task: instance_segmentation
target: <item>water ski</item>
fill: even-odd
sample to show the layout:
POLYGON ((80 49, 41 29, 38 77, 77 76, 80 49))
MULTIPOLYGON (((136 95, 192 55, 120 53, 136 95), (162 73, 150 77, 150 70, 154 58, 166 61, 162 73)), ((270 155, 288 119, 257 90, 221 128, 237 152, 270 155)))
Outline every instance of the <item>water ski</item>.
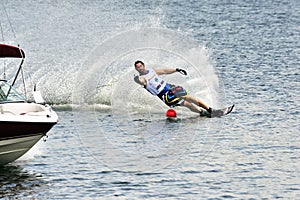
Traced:
MULTIPOLYGON (((225 108, 219 109, 214 109, 213 108, 212 113, 210 113, 204 110, 204 112, 199 116, 202 117, 207 117, 209 118, 220 117, 224 116, 228 114, 233 110, 234 106, 235 105, 232 105, 225 108)), ((166 111, 166 116, 168 120, 173 121, 177 119, 177 114, 175 110, 171 109, 170 109, 166 111)))
POLYGON ((224 116, 228 114, 233 110, 234 106, 235 105, 232 105, 225 108, 221 109, 214 109, 213 108, 212 113, 205 112, 205 114, 204 115, 200 115, 202 116, 211 118, 216 117, 220 117, 224 116))

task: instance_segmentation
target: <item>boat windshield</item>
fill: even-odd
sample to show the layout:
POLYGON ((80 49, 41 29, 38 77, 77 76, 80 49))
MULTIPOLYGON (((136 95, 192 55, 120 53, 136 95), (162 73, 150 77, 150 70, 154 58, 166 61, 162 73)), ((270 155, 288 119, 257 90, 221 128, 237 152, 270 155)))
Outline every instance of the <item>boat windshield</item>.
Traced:
POLYGON ((7 102, 23 102, 27 100, 19 93, 9 84, 5 81, 1 80, 0 83, 0 103, 7 102))

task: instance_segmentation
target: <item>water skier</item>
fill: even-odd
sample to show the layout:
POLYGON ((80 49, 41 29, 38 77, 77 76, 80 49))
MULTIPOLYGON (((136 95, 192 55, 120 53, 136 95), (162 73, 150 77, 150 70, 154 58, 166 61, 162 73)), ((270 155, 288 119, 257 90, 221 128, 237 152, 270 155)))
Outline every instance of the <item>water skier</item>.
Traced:
POLYGON ((158 76, 165 74, 171 74, 177 72, 187 76, 187 72, 185 70, 177 68, 151 69, 146 69, 145 64, 139 60, 134 63, 135 69, 139 72, 139 76, 135 76, 134 79, 135 82, 141 85, 149 92, 153 95, 158 96, 164 103, 170 107, 180 106, 184 106, 188 108, 192 111, 198 113, 202 116, 209 116, 210 118, 212 112, 212 108, 199 99, 196 98, 188 94, 184 88, 180 86, 173 85, 168 83, 158 76))

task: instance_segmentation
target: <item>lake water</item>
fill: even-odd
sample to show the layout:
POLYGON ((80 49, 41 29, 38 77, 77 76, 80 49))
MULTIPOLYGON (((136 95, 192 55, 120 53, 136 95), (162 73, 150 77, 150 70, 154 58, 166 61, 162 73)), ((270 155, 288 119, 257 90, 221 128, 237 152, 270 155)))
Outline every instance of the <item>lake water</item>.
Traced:
MULTIPOLYGON (((300 128, 299 123, 300 81, 300 5, 298 1, 205 1, 154 1, 46 1, 36 2, 31 0, 13 1, 3 0, 1 6, 0 13, 3 36, 2 41, 13 44, 19 43, 26 53, 25 72, 30 73, 28 84, 30 88, 34 81, 49 103, 53 104, 59 116, 59 123, 49 132, 45 142, 41 141, 23 157, 15 162, 0 168, 0 196, 4 199, 278 199, 300 199, 300 128), (220 118, 200 118, 182 108, 176 108, 178 120, 167 120, 164 113, 168 108, 133 82, 134 69, 133 62, 141 58, 150 68, 177 67, 186 69, 189 75, 185 77, 177 73, 163 77, 169 82, 182 85, 193 95, 202 99, 215 108, 235 104, 235 108, 230 115, 220 118)), ((11 79, 16 69, 6 67, 7 78, 11 79)))

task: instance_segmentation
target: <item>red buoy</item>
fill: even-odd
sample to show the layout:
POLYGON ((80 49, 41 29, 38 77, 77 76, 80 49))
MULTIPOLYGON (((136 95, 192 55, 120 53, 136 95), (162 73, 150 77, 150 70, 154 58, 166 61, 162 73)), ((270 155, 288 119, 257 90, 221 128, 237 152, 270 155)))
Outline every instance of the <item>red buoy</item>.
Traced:
POLYGON ((172 109, 170 109, 166 111, 166 117, 175 118, 176 116, 176 111, 172 109))

